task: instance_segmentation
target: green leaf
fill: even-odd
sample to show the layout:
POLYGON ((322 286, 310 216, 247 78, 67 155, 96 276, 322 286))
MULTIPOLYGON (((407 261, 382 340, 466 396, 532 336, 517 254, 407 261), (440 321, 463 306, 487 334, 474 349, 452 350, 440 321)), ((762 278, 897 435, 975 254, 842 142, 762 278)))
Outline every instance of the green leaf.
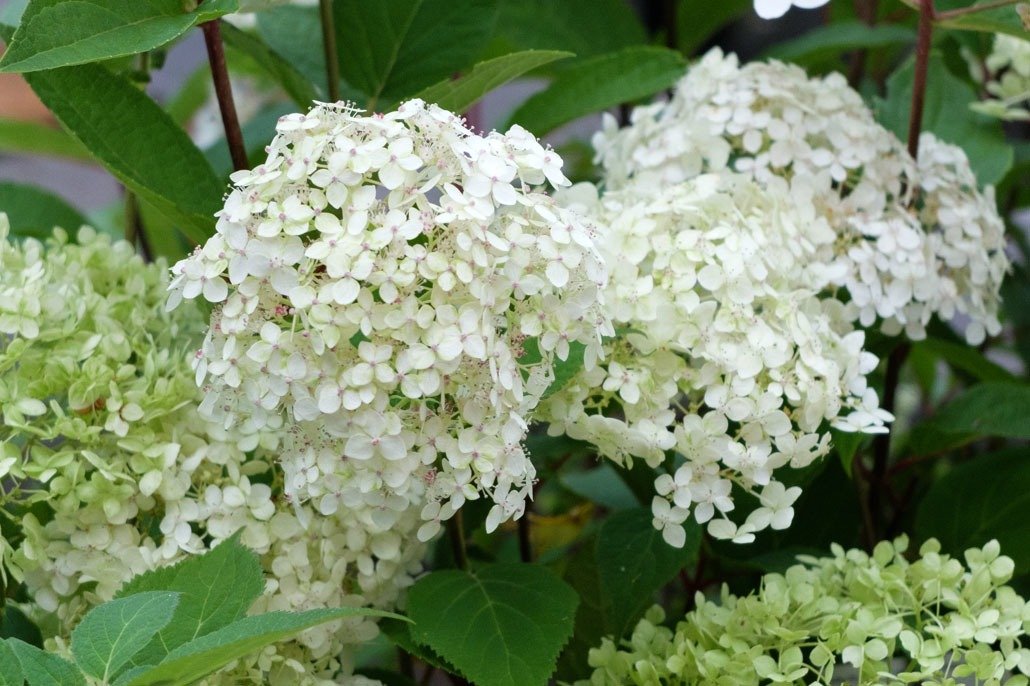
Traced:
POLYGON ((704 46, 718 30, 752 10, 753 5, 751 0, 722 0, 716 3, 700 2, 696 0, 679 0, 676 14, 678 47, 681 52, 688 55, 693 54, 704 46))
POLYGON ((0 686, 23 686, 24 678, 20 663, 13 650, 6 641, 0 640, 0 686))
POLYGON ((77 665, 87 674, 106 682, 117 675, 122 667, 162 629, 170 622, 179 599, 178 593, 153 591, 115 599, 97 606, 87 613, 71 633, 71 650, 77 665))
POLYGON ((408 597, 409 613, 414 622, 412 637, 428 646, 458 668, 463 675, 479 686, 544 686, 554 670, 560 649, 571 636, 578 598, 574 590, 545 567, 529 564, 502 564, 483 568, 474 573, 456 570, 438 571, 423 577, 410 588, 408 597))
POLYGON ((393 644, 425 663, 435 668, 451 673, 459 671, 431 649, 416 642, 411 633, 412 623, 393 619, 384 619, 379 624, 379 628, 393 644))
POLYGON ((832 443, 841 461, 841 464, 847 477, 852 479, 852 472, 854 457, 859 447, 865 439, 865 435, 857 432, 847 432, 831 429, 832 443))
POLYGON ((171 651, 195 639, 227 626, 243 617, 264 588, 263 575, 257 556, 238 541, 238 536, 233 536, 203 555, 191 556, 175 565, 154 570, 133 578, 120 590, 116 597, 129 597, 147 591, 172 591, 179 594, 179 603, 172 620, 139 654, 133 661, 134 665, 157 664, 171 651))
MULTIPOLYGON (((975 91, 965 82, 951 74, 939 53, 933 53, 928 66, 927 87, 923 119, 923 130, 932 132, 944 141, 963 147, 981 185, 996 184, 1003 178, 1013 162, 1013 148, 1006 143, 1000 122, 970 110, 969 104, 978 101, 975 91)), ((910 59, 889 78, 887 84, 887 98, 878 102, 877 114, 880 122, 903 140, 907 135, 912 87, 914 78, 914 62, 910 59)))
POLYGON ((972 387, 942 407, 930 420, 936 428, 951 433, 966 433, 981 436, 995 436, 1019 439, 1030 439, 1030 385, 1014 382, 988 382, 972 387))
POLYGON ((857 49, 881 48, 912 43, 915 39, 915 32, 910 28, 894 24, 882 24, 873 26, 857 21, 844 21, 818 27, 792 40, 775 45, 766 52, 767 57, 788 61, 797 61, 805 58, 835 56, 845 52, 857 49))
MULTIPOLYGON (((941 28, 992 33, 1005 33, 1026 40, 1030 40, 1030 33, 1022 23, 1015 5, 1009 5, 985 10, 937 22, 936 26, 941 28)), ((980 0, 970 3, 966 0, 938 0, 936 8, 938 12, 965 7, 972 6, 991 4, 997 0, 980 0)))
POLYGON ((914 342, 913 348, 933 355, 942 359, 954 368, 967 373, 981 381, 1011 381, 1015 379, 1012 374, 987 358, 975 348, 964 344, 932 338, 928 338, 922 341, 914 342))
POLYGON ((295 103, 306 109, 311 107, 313 101, 321 97, 319 91, 312 82, 258 36, 238 29, 226 23, 221 28, 223 39, 228 47, 244 53, 272 78, 277 82, 295 103))
POLYGON ((647 42, 647 34, 632 6, 623 0, 501 0, 499 9, 496 32, 500 39, 514 50, 559 50, 570 51, 582 57, 610 52, 647 42))
POLYGON ((649 509, 638 508, 615 513, 606 520, 599 531, 596 546, 596 557, 602 595, 609 626, 613 634, 619 638, 655 601, 655 593, 673 578, 682 568, 696 563, 701 540, 701 527, 691 520, 686 523, 687 539, 684 548, 678 549, 668 545, 652 524, 653 517, 649 509))
POLYGON ((490 91, 536 68, 554 61, 572 57, 573 53, 565 51, 541 50, 527 50, 506 55, 478 63, 469 73, 454 80, 447 79, 425 89, 414 96, 429 102, 437 103, 440 107, 456 112, 463 112, 490 91))
POLYGON ((188 76, 177 91, 165 104, 165 110, 176 124, 185 128, 193 117, 207 101, 210 92, 211 76, 210 68, 207 63, 203 63, 188 76))
POLYGON ((0 211, 8 215, 12 235, 24 237, 32 236, 41 240, 51 237, 54 227, 60 227, 66 230, 73 239, 79 227, 87 223, 81 214, 61 199, 36 187, 14 183, 0 182, 0 211))
POLYGON ((257 14, 257 33, 274 53, 278 54, 319 89, 320 94, 324 95, 324 88, 321 84, 326 81, 326 68, 321 38, 321 28, 318 7, 289 5, 272 7, 257 14))
POLYGON ((674 84, 684 74, 685 62, 679 53, 664 48, 643 46, 628 48, 617 52, 581 60, 559 73, 548 88, 530 98, 518 108, 512 116, 512 123, 517 123, 540 136, 567 122, 596 111, 649 96, 674 84))
POLYGON ((0 72, 30 72, 100 61, 155 49, 177 38, 198 22, 210 20, 239 9, 235 0, 207 0, 195 12, 184 13, 182 0, 31 0, 5 54, 0 59, 0 72))
POLYGON ((48 155, 79 160, 90 160, 88 152, 79 142, 61 130, 34 122, 0 119, 0 151, 6 152, 48 155))
POLYGON ((939 539, 944 551, 958 555, 971 546, 981 546, 991 539, 997 539, 1002 547, 1002 552, 1015 560, 1018 574, 1030 571, 1030 519, 1025 514, 1030 511, 1030 448, 1020 447, 991 454, 979 455, 970 461, 955 467, 931 485, 916 514, 915 531, 920 539, 935 537, 939 539))
POLYGON ((606 462, 595 468, 578 472, 560 472, 558 476, 561 485, 571 492, 585 499, 598 504, 611 510, 622 510, 639 507, 640 503, 632 491, 620 477, 616 469, 606 462))
POLYGON ((246 617, 176 648, 158 665, 148 670, 139 670, 133 678, 125 682, 127 686, 186 686, 216 671, 228 663, 245 656, 267 645, 291 638, 303 630, 332 621, 354 616, 399 617, 398 615, 363 608, 316 609, 299 613, 276 612, 246 617))
POLYGON ((36 93, 69 132, 131 190, 175 221, 178 229, 195 242, 202 243, 213 233, 214 222, 213 215, 220 207, 223 188, 210 166, 188 137, 155 102, 131 83, 97 65, 84 65, 28 74, 26 78, 36 93))
POLYGON ((168 260, 168 264, 174 264, 179 260, 185 258, 190 251, 184 238, 176 229, 174 223, 151 205, 137 198, 141 219, 143 233, 150 255, 155 258, 162 257, 168 260))
POLYGON ((18 608, 8 602, 0 612, 0 638, 16 638, 35 646, 42 646, 43 639, 39 628, 18 608))
POLYGON ((599 645, 603 637, 611 633, 605 610, 605 601, 600 583, 596 552, 596 533, 583 538, 566 558, 563 579, 570 584, 580 597, 580 603, 576 611, 573 635, 559 657, 556 678, 559 682, 574 682, 589 671, 588 656, 590 651, 599 645))
POLYGON ((28 686, 86 686, 86 681, 81 671, 73 665, 60 657, 43 651, 17 639, 7 639, 6 643, 13 651, 19 662, 28 686))
POLYGON ((369 99, 367 109, 373 110, 378 102, 396 103, 466 67, 482 52, 490 37, 496 16, 496 2, 492 0, 380 0, 374 3, 363 0, 337 0, 334 4, 341 72, 346 81, 367 95, 369 99))

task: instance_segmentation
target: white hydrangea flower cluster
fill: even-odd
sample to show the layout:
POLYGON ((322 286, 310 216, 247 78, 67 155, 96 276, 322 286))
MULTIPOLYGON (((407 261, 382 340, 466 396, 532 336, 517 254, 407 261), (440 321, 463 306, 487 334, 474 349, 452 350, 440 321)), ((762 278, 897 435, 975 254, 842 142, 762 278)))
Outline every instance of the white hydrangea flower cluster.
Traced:
POLYGON ((893 542, 880 542, 872 554, 833 546, 831 557, 799 556, 799 563, 782 574, 765 574, 758 590, 745 597, 733 596, 725 586, 718 601, 697 593, 696 607, 671 630, 664 625, 664 612, 657 605, 639 622, 628 641, 607 639, 588 655, 593 674, 576 686, 713 686, 731 683, 741 686, 849 683, 858 686, 911 683, 946 686, 964 683, 1026 685, 1030 672, 1029 603, 1009 585, 1015 567, 1012 559, 1001 554, 997 540, 964 552, 964 562, 941 553, 937 540, 926 541, 914 562, 906 559, 907 539, 903 537, 893 542))
MULTIPOLYGON (((704 172, 734 171, 747 174, 766 186, 775 178, 787 180, 795 196, 808 196, 838 235, 836 241, 824 245, 819 259, 832 267, 832 285, 847 289, 850 315, 867 328, 879 319, 886 332, 921 339, 932 316, 971 322, 964 334, 973 345, 998 332, 999 281, 1008 263, 999 246, 1004 245, 1003 228, 990 191, 980 193, 964 156, 957 148, 948 153, 950 173, 913 161, 901 143, 878 123, 860 97, 839 74, 810 79, 799 67, 778 62, 739 64, 736 56, 713 49, 683 77, 670 101, 635 109, 630 126, 620 129, 610 117, 594 140, 607 188, 619 189, 634 181, 669 187, 704 172), (964 233, 946 230, 937 215, 926 216, 923 207, 946 208, 947 223, 957 213, 967 225, 964 233)), ((920 144, 930 157, 944 145, 926 133, 920 144)))
MULTIPOLYGON (((1 527, 4 573, 25 582, 36 613, 47 616, 57 645, 89 607, 109 599, 130 577, 205 550, 242 529, 241 542, 260 554, 268 582, 258 610, 293 610, 350 605, 396 608, 401 592, 419 571, 424 548, 415 537, 421 521, 408 502, 342 510, 330 518, 318 515, 309 507, 291 505, 282 495, 282 481, 272 463, 282 431, 278 420, 249 435, 206 422, 195 411, 201 395, 194 381, 189 348, 201 339, 205 323, 197 307, 183 307, 172 316, 163 309, 169 278, 163 265, 145 265, 129 246, 83 226, 74 245, 60 229, 45 246, 37 240, 9 243, 6 217, 0 213, 0 402, 4 408, 0 440, 0 504, 32 511, 1 527)), ((328 683, 348 671, 346 646, 369 639, 376 631, 373 620, 357 618, 306 632, 298 640, 274 646, 215 677, 210 683, 328 683)))
POLYGON ((1030 41, 1005 34, 997 34, 995 38, 992 51, 983 64, 976 64, 973 68, 973 78, 978 81, 984 80, 984 88, 991 97, 973 105, 974 110, 1009 121, 1021 121, 1030 120, 1030 41))
POLYGON ((340 105, 320 104, 311 111, 282 118, 262 166, 232 175, 236 185, 219 214, 216 235, 191 257, 175 265, 169 305, 200 296, 216 304, 208 337, 197 357, 197 377, 206 395, 200 411, 230 426, 241 419, 255 427, 287 415, 291 430, 281 460, 288 495, 328 516, 348 508, 377 508, 394 501, 424 498, 422 539, 427 541, 464 501, 486 495, 494 500, 487 529, 522 513, 536 472, 522 446, 532 411, 553 377, 553 364, 568 357, 571 343, 583 343, 588 367, 599 354, 601 335, 613 333, 600 302, 606 271, 593 245, 594 230, 533 187, 566 184, 559 157, 521 128, 480 136, 449 112, 413 99, 391 113, 366 116, 340 105), (523 356, 529 338, 541 354, 530 360, 523 356))
POLYGON ((577 186, 566 202, 577 203, 606 227, 601 243, 612 268, 605 298, 621 337, 609 342, 603 362, 579 375, 541 405, 552 431, 596 444, 601 453, 624 465, 639 456, 657 468, 671 449, 686 461, 657 478, 653 522, 672 546, 684 545, 684 523, 691 514, 715 537, 747 543, 764 528, 784 529, 790 524, 799 487, 788 488, 774 477, 778 469, 805 467, 829 450, 827 423, 849 431, 884 432, 891 416, 878 408, 878 397, 864 376, 876 367, 877 358, 863 350, 864 333, 853 329, 840 302, 817 295, 826 278, 814 257, 821 244, 835 239, 827 223, 783 193, 765 190, 744 175, 708 174, 665 189, 628 188, 606 194, 599 204, 592 186, 577 186), (761 501, 742 523, 732 521, 734 483, 761 501))

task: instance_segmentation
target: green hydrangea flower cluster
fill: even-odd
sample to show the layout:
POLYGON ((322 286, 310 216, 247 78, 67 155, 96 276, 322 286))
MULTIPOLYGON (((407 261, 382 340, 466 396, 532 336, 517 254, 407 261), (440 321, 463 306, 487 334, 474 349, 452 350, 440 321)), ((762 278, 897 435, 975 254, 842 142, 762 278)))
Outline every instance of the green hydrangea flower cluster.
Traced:
POLYGON ((828 558, 799 556, 800 563, 781 574, 766 574, 758 591, 744 597, 735 597, 724 587, 718 602, 697 595, 697 607, 672 630, 662 625, 665 613, 656 606, 639 622, 628 641, 618 645, 608 638, 589 654, 593 675, 578 686, 640 685, 741 686, 764 684, 919 684, 947 686, 962 683, 991 685, 1026 686, 1030 672, 1030 648, 1024 647, 1030 623, 1030 604, 1006 584, 1013 575, 1014 562, 1001 554, 997 541, 964 552, 965 563, 941 553, 939 543, 932 539, 921 547, 918 559, 910 563, 904 556, 909 541, 903 537, 893 542, 881 542, 871 554, 834 545, 828 558))
MULTIPOLYGON (((256 427, 243 420, 230 430, 202 418, 196 409, 201 396, 191 364, 207 326, 205 313, 192 304, 168 313, 164 307, 170 277, 166 264, 144 264, 129 245, 83 226, 74 243, 60 228, 44 243, 36 240, 10 241, 6 216, 0 213, 0 514, 0 576, 24 583, 31 601, 21 607, 42 625, 47 648, 66 653, 69 632, 88 609, 111 598, 128 578, 206 550, 239 531, 242 543, 259 554, 266 576, 265 594, 251 608, 256 612, 356 605, 395 609, 405 588, 420 571, 425 547, 415 541, 419 512, 393 512, 391 503, 357 514, 346 508, 332 516, 316 516, 311 507, 289 501, 274 461, 284 429, 280 421, 256 427), (385 534, 361 517, 391 517, 396 524, 385 534)), ((208 684, 262 683, 305 686, 351 680, 353 645, 372 639, 377 631, 374 620, 358 617, 308 630, 295 640, 268 647, 209 679, 208 684)))
MULTIPOLYGON (((63 570, 48 570, 46 576, 60 582, 39 582, 38 602, 48 610, 57 610, 60 596, 73 595, 78 583, 96 581, 103 596, 123 582, 125 573, 137 573, 155 564, 139 553, 141 521, 160 515, 161 505, 180 500, 191 485, 191 472, 200 464, 206 437, 183 421, 183 408, 197 400, 190 370, 188 346, 197 346, 205 328, 201 312, 195 309, 172 316, 162 308, 167 286, 166 265, 146 266, 129 245, 83 226, 74 242, 59 228, 45 244, 34 239, 10 243, 6 218, 0 215, 0 404, 3 408, 3 425, 0 429, 0 473, 4 510, 31 509, 4 527, 5 537, 15 542, 6 562, 17 577, 32 576, 50 561, 70 557, 63 570), (116 558, 127 570, 102 569, 97 564, 116 558), (108 551, 117 540, 123 555, 90 556, 101 550, 108 551), (79 548, 79 554, 64 557, 51 547, 79 548), (24 529, 16 537, 15 522, 24 529)), ((154 557, 172 558, 179 545, 154 557)))

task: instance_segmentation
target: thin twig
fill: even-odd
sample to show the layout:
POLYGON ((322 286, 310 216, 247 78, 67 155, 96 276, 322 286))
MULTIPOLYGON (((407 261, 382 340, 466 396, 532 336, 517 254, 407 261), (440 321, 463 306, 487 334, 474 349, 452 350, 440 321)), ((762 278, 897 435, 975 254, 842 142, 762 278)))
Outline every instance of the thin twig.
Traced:
POLYGON ((337 51, 335 29, 332 0, 319 0, 321 25, 327 75, 327 92, 330 100, 337 103, 340 99, 340 76, 339 59, 337 51))
POLYGON ((204 36, 217 100, 234 169, 238 171, 249 167, 245 145, 233 98, 218 19, 201 24, 204 36))
POLYGON ((462 570, 467 570, 469 566, 467 554, 463 523, 462 511, 458 510, 455 514, 447 523, 448 535, 450 539, 455 563, 458 568, 462 570))
POLYGON ((978 5, 974 5, 942 12, 936 15, 936 21, 946 21, 958 17, 1016 4, 1020 0, 997 0, 997 1, 978 5))

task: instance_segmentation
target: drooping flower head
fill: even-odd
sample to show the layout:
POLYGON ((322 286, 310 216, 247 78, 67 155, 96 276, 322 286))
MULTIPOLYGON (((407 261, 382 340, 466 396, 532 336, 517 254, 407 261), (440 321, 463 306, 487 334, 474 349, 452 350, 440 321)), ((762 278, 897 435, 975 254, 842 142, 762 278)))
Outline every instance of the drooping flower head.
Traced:
POLYGON ((235 186, 218 217, 217 232, 199 252, 175 266, 171 302, 201 296, 216 304, 208 336, 197 358, 197 376, 206 394, 201 411, 230 425, 240 421, 259 424, 285 412, 292 432, 281 460, 288 494, 328 515, 342 508, 426 490, 426 538, 467 499, 487 493, 495 502, 487 527, 520 514, 536 473, 521 445, 533 409, 552 378, 554 361, 567 358, 571 345, 583 344, 588 366, 597 358, 602 334, 612 332, 600 303, 606 273, 593 245, 593 229, 535 189, 545 183, 566 184, 559 157, 517 126, 505 134, 476 135, 454 114, 415 99, 391 113, 367 116, 338 105, 319 105, 310 112, 282 118, 263 165, 233 175, 235 186), (529 340, 540 355, 524 355, 529 340))
POLYGON ((648 188, 637 182, 598 198, 579 186, 567 197, 605 226, 601 243, 612 269, 605 297, 620 336, 607 344, 604 362, 582 373, 542 405, 552 429, 595 444, 603 454, 624 465, 636 456, 659 468, 670 450, 677 456, 674 468, 656 479, 655 524, 672 546, 684 544, 683 524, 691 514, 715 536, 747 543, 764 528, 788 527, 800 488, 787 488, 775 478, 783 467, 804 467, 829 450, 829 424, 849 431, 883 432, 891 416, 878 409, 878 398, 864 378, 876 365, 876 357, 863 351, 864 332, 854 330, 838 300, 819 296, 829 271, 815 259, 820 247, 835 238, 827 222, 784 188, 769 191, 740 174, 704 175, 667 188, 648 188), (735 521, 734 483, 758 498, 761 507, 735 521))
POLYGON ((861 98, 838 73, 811 79, 798 67, 777 62, 739 64, 736 57, 714 49, 686 73, 670 101, 635 109, 630 126, 620 129, 612 119, 594 139, 607 188, 620 189, 632 180, 664 186, 675 185, 704 172, 737 171, 767 185, 774 179, 786 180, 795 196, 807 196, 836 233, 836 240, 825 244, 818 258, 833 267, 832 285, 847 289, 850 316, 866 327, 880 321, 886 333, 922 338, 932 315, 969 322, 965 334, 973 345, 1001 329, 997 317, 1000 282, 1009 262, 1004 254, 1003 224, 994 206, 992 190, 979 191, 964 153, 925 133, 920 142, 920 164, 911 159, 903 145, 877 122, 861 98), (949 172, 932 165, 946 147, 949 172), (966 227, 962 233, 946 226, 960 215, 966 227), (943 214, 927 208, 946 208, 943 214))

